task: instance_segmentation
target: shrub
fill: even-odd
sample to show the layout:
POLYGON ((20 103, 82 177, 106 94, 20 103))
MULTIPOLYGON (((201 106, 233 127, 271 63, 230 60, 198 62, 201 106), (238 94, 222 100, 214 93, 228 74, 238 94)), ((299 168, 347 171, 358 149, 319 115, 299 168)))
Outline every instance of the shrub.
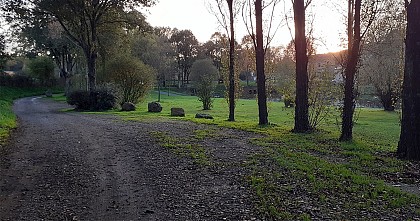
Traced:
POLYGON ((212 106, 212 96, 215 89, 215 80, 217 79, 218 71, 216 67, 215 67, 210 59, 204 59, 200 60, 197 60, 193 65, 191 69, 191 79, 193 80, 193 84, 197 91, 197 95, 199 99, 203 104, 203 110, 209 110, 212 106))
POLYGON ((96 90, 98 91, 91 92, 90 95, 90 99, 92 103, 91 109, 94 110, 100 110, 98 111, 105 110, 109 110, 115 107, 116 105, 117 97, 111 91, 105 90, 96 90))
POLYGON ((47 86, 51 86, 53 85, 55 80, 54 73, 54 64, 51 58, 47 57, 38 57, 32 60, 31 60, 29 64, 29 68, 31 76, 32 76, 40 81, 41 85, 47 86))
POLYGON ((86 91, 73 91, 75 92, 71 92, 69 96, 67 98, 67 102, 68 104, 76 106, 76 109, 79 110, 90 110, 91 106, 90 97, 90 92, 86 91))
POLYGON ((9 86, 22 88, 26 87, 25 88, 34 86, 34 82, 33 81, 30 77, 22 75, 11 75, 4 73, 0 73, 0 86, 9 86))
POLYGON ((113 83, 118 87, 120 94, 120 99, 119 101, 121 105, 126 102, 130 102, 135 104, 139 102, 147 95, 148 91, 152 88, 154 80, 155 80, 156 72, 153 68, 145 64, 141 61, 131 56, 119 56, 113 60, 108 63, 106 74, 107 74, 107 80, 113 83))
POLYGON ((77 110, 85 110, 100 111, 109 110, 115 107, 117 99, 115 95, 111 91, 107 90, 98 90, 93 92, 83 91, 75 91, 71 93, 67 98, 67 103, 71 105, 75 105, 77 110))

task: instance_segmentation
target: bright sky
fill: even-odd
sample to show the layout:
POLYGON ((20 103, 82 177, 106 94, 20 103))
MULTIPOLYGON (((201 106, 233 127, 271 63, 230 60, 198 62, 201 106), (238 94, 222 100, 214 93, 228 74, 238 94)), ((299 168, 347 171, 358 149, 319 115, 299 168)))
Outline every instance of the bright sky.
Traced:
MULTIPOLYGON (((145 13, 150 24, 154 26, 162 26, 181 29, 190 29, 201 43, 208 41, 213 33, 217 31, 223 31, 217 21, 216 17, 212 14, 208 8, 209 3, 215 0, 159 0, 158 4, 151 8, 145 13)), ((340 40, 345 34, 345 26, 343 22, 344 17, 339 13, 339 9, 335 6, 330 5, 326 2, 340 2, 334 1, 321 0, 312 2, 312 10, 314 13, 314 37, 321 40, 317 42, 318 53, 324 53, 330 51, 336 51, 340 50, 340 40)), ((290 31, 287 26, 283 26, 277 33, 273 41, 272 46, 286 45, 291 39, 290 31)), ((239 14, 236 24, 236 38, 238 42, 247 33, 243 23, 242 18, 239 14)), ((284 17, 284 11, 290 10, 290 6, 285 6, 283 4, 276 9, 277 21, 284 17)), ((289 23, 293 24, 293 20, 289 20, 289 23)), ((286 3, 291 1, 285 0, 286 3)))

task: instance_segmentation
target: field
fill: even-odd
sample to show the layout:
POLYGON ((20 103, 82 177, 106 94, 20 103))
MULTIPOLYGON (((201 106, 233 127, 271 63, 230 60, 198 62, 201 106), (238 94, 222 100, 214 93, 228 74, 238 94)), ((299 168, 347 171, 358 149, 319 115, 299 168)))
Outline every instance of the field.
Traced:
MULTIPOLYGON (((122 116, 128 120, 147 120, 151 118, 170 118, 170 107, 183 107, 186 112, 185 120, 239 129, 262 134, 262 138, 254 139, 253 142, 265 148, 265 154, 252 157, 252 163, 244 166, 251 168, 252 172, 246 179, 249 184, 256 192, 259 211, 269 219, 282 219, 293 220, 311 217, 311 211, 315 210, 321 213, 330 213, 333 206, 338 212, 347 211, 335 218, 348 219, 373 218, 380 213, 396 219, 408 219, 420 216, 420 208, 419 191, 410 194, 395 187, 399 186, 418 187, 420 177, 418 173, 419 164, 398 160, 395 155, 400 132, 399 113, 367 108, 357 110, 353 142, 338 142, 340 127, 339 123, 340 119, 338 111, 333 112, 315 133, 307 134, 295 134, 291 132, 293 125, 293 109, 285 108, 283 102, 269 102, 269 119, 270 125, 262 127, 258 125, 258 112, 256 100, 238 100, 236 107, 236 122, 227 122, 228 112, 228 107, 225 99, 219 98, 215 99, 212 110, 203 111, 200 103, 195 96, 169 96, 165 95, 160 99, 164 110, 159 114, 147 112, 147 102, 139 103, 137 111, 130 113, 115 111, 110 113, 122 116), (195 119, 195 113, 207 113, 213 116, 215 120, 195 119), (349 218, 348 214, 356 214, 349 218), (369 214, 364 217, 359 214, 369 214)), ((151 94, 147 101, 157 100, 157 94, 151 94)))

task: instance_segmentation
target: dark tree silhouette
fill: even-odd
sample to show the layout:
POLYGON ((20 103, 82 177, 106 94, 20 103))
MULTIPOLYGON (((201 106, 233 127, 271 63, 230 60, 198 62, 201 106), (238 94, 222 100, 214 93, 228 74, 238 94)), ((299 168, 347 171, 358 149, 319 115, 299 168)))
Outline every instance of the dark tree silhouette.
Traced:
POLYGON ((266 91, 266 79, 264 69, 264 48, 263 39, 262 16, 262 0, 256 0, 255 3, 256 27, 256 64, 258 92, 258 97, 259 119, 259 125, 267 125, 268 123, 267 100, 266 91))
POLYGON ((235 121, 235 90, 236 92, 235 85, 235 71, 234 67, 235 63, 235 50, 234 19, 233 4, 233 0, 227 0, 228 5, 229 9, 230 31, 230 35, 229 42, 230 44, 229 49, 229 116, 228 120, 231 121, 235 121))
POLYGON ((191 30, 175 30, 170 39, 170 42, 176 47, 177 53, 176 59, 178 64, 179 73, 178 78, 179 82, 179 86, 183 86, 189 83, 190 70, 197 57, 198 52, 197 50, 199 43, 194 35, 191 30))
POLYGON ((296 81, 295 120, 294 132, 299 133, 306 132, 310 130, 309 118, 308 87, 308 73, 307 69, 308 63, 307 47, 307 43, 305 31, 305 4, 304 0, 295 0, 293 3, 294 12, 295 28, 295 42, 294 40, 296 55, 296 81))
POLYGON ((234 0, 216 0, 220 16, 216 15, 217 19, 219 20, 219 24, 224 28, 228 36, 229 44, 229 63, 228 86, 228 92, 229 114, 228 121, 235 121, 235 96, 236 92, 235 83, 235 33, 234 25, 235 15, 234 9, 235 10, 234 0), (226 2, 228 6, 228 11, 226 12, 223 8, 224 2, 226 2), (229 23, 226 18, 227 13, 229 17, 229 23))
POLYGON ((356 73, 360 55, 361 31, 361 0, 349 0, 348 32, 349 38, 348 40, 349 42, 347 60, 345 70, 345 83, 344 106, 342 116, 342 128, 341 132, 340 141, 348 141, 352 140, 353 130, 353 116, 355 105, 355 94, 354 90, 355 78, 356 73), (354 15, 352 12, 354 8, 354 15))
POLYGON ((402 98, 402 115, 400 139, 397 152, 399 157, 402 158, 416 160, 420 160, 420 96, 419 98, 420 90, 420 44, 419 46, 420 38, 420 0, 413 0, 410 2, 406 0, 407 22, 406 42, 405 63, 405 67, 402 98))

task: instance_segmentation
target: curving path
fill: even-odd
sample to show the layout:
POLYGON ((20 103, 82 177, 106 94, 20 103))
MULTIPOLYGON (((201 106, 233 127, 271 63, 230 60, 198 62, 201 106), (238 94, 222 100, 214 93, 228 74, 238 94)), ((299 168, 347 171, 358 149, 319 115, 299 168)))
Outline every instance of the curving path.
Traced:
POLYGON ((194 130, 212 127, 180 121, 126 122, 112 116, 102 116, 61 111, 67 105, 42 98, 24 98, 15 102, 14 110, 19 119, 19 128, 13 135, 10 144, 0 151, 0 220, 257 220, 251 201, 251 195, 248 191, 243 178, 247 172, 242 166, 231 162, 245 162, 248 155, 258 151, 258 148, 247 143, 248 134, 226 129, 210 128, 221 135, 202 141, 206 151, 214 165, 204 167, 198 166, 190 159, 182 157, 159 145, 150 133, 157 131, 164 131, 172 136, 192 136, 194 130))

